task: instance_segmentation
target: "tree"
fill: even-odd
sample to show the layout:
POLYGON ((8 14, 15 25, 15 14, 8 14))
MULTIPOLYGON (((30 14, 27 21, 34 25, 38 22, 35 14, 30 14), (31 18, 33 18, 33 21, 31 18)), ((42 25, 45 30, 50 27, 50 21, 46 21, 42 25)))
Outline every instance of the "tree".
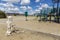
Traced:
POLYGON ((2 11, 0 11, 0 18, 6 18, 6 14, 2 11))

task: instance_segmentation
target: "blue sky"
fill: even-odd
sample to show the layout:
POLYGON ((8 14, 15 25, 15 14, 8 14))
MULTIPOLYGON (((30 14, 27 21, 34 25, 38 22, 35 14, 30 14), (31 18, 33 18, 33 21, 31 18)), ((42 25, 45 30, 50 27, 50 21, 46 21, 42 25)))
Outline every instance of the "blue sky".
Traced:
POLYGON ((30 13, 28 14, 33 14, 35 12, 39 12, 42 8, 43 7, 51 7, 52 5, 52 4, 51 0, 0 0, 0 10, 5 11, 7 13, 25 13, 23 12, 28 11, 30 13))

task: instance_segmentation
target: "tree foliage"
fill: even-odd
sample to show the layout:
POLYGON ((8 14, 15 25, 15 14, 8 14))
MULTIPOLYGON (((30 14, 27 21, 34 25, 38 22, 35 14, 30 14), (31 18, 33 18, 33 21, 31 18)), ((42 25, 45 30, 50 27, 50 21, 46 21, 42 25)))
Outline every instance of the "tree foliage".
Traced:
POLYGON ((6 14, 2 11, 0 11, 0 18, 6 18, 6 14))

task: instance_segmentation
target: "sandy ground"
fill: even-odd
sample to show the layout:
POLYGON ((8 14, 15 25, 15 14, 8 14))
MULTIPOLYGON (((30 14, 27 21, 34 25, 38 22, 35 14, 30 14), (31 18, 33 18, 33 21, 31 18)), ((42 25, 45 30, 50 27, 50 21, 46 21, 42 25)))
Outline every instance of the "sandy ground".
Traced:
POLYGON ((28 17, 28 21, 25 21, 25 17, 23 16, 15 16, 17 17, 13 17, 14 23, 16 27, 16 29, 20 30, 16 32, 18 33, 13 33, 9 36, 7 36, 5 35, 7 26, 6 21, 8 19, 0 19, 0 40, 56 40, 56 38, 50 35, 44 34, 45 33, 49 33, 56 35, 58 35, 59 37, 60 33, 60 24, 55 23, 51 22, 52 23, 46 22, 37 22, 39 21, 35 20, 35 17, 28 17), (23 31, 25 32, 20 32, 23 31), (45 32, 43 33, 40 32, 45 32))

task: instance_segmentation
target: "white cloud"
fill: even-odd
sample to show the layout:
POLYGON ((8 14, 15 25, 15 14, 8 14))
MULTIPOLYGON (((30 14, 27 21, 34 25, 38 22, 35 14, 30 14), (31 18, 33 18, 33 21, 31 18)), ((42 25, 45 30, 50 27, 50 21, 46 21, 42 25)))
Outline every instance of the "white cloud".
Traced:
POLYGON ((47 4, 43 4, 40 6, 36 6, 38 7, 35 11, 36 13, 40 13, 43 8, 49 8, 49 5, 47 4))
POLYGON ((3 4, 5 3, 0 3, 0 10, 5 11, 7 14, 7 12, 10 13, 18 13, 19 12, 19 8, 15 6, 11 3, 7 3, 3 4))
POLYGON ((21 0, 1 0, 4 1, 12 3, 19 2, 21 0))
POLYGON ((27 6, 27 8, 29 15, 33 15, 34 13, 34 11, 31 6, 27 6))
POLYGON ((4 3, 0 3, 0 6, 5 6, 5 4, 4 3))
POLYGON ((37 7, 37 9, 35 9, 35 13, 40 13, 42 9, 43 8, 39 5, 35 7, 37 7))
POLYGON ((37 12, 41 10, 36 9, 35 11, 37 11, 37 12))
POLYGON ((20 10, 16 7, 14 8, 8 8, 8 10, 12 11, 16 11, 20 10))
POLYGON ((28 6, 28 10, 32 10, 32 7, 28 6))
POLYGON ((25 5, 30 3, 30 0, 21 0, 21 5, 25 5))
POLYGON ((25 6, 21 6, 20 9, 25 10, 27 10, 27 7, 25 6))
POLYGON ((40 13, 40 9, 36 9, 35 11, 36 13, 40 13))
POLYGON ((0 6, 9 7, 13 7, 15 6, 11 3, 0 3, 0 6))
POLYGON ((39 2, 41 0, 35 0, 35 2, 39 2))
POLYGON ((50 6, 47 4, 42 4, 41 7, 44 8, 48 8, 50 6))
POLYGON ((29 16, 30 15, 33 15, 34 14, 34 10, 30 9, 32 10, 28 11, 29 16))
POLYGON ((6 12, 7 14, 7 12, 10 13, 19 13, 19 8, 15 7, 16 8, 8 8, 6 12))
POLYGON ((20 2, 21 5, 26 5, 30 3, 30 0, 1 0, 9 3, 16 3, 20 2))
POLYGON ((21 5, 20 10, 24 10, 23 11, 22 13, 26 11, 27 11, 29 15, 32 15, 33 13, 32 7, 30 6, 22 6, 21 5))
POLYGON ((37 8, 41 6, 38 6, 40 5, 36 6, 37 8))
POLYGON ((1 7, 0 6, 0 10, 5 11, 5 9, 1 7))
POLYGON ((40 10, 42 10, 42 7, 39 7, 40 10))

